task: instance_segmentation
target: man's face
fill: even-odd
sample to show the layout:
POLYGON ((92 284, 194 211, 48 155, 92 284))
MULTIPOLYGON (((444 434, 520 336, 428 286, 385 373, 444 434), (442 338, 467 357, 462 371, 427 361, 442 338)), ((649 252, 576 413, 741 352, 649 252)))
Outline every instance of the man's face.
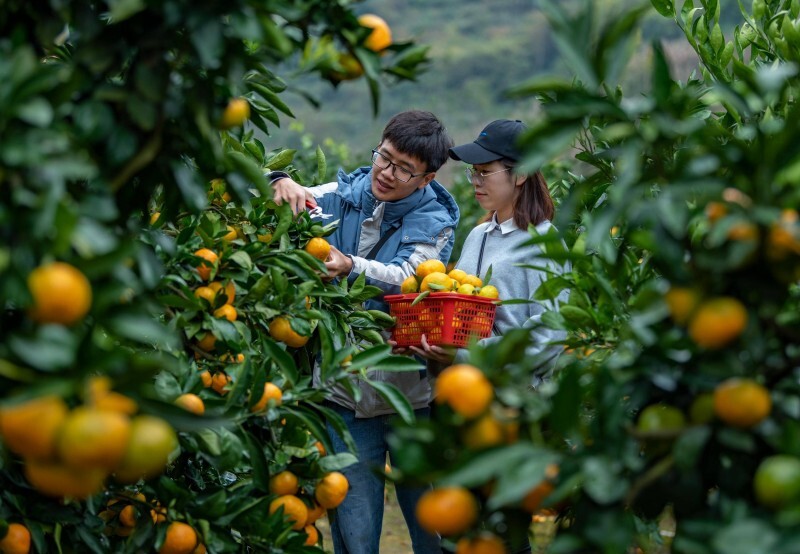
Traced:
POLYGON ((373 160, 371 190, 376 199, 385 202, 397 201, 407 197, 415 191, 424 187, 434 178, 436 172, 426 172, 425 164, 416 158, 400 152, 388 141, 384 141, 374 149, 377 154, 373 154, 373 160))

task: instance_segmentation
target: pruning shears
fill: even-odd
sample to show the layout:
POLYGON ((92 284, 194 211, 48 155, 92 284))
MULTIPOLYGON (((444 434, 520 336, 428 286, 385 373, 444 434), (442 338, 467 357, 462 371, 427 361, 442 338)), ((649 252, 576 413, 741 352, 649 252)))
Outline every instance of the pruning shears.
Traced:
POLYGON ((309 215, 313 218, 319 218, 324 220, 333 217, 333 214, 327 214, 323 213, 322 209, 319 205, 315 206, 308 200, 306 200, 305 204, 308 209, 309 215))

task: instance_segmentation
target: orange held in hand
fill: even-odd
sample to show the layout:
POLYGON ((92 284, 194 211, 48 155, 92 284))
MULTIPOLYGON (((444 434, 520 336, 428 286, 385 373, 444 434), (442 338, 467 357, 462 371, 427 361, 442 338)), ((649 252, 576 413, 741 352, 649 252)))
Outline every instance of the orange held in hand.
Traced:
POLYGON ((71 325, 83 318, 89 311, 92 301, 92 289, 90 283, 84 274, 72 265, 61 262, 54 262, 46 265, 39 266, 30 273, 27 280, 28 287, 33 298, 33 305, 30 311, 30 316, 36 321, 43 323, 51 323, 71 325))
POLYGON ((308 241, 304 249, 310 254, 321 261, 327 260, 331 251, 331 246, 325 238, 315 237, 308 241))

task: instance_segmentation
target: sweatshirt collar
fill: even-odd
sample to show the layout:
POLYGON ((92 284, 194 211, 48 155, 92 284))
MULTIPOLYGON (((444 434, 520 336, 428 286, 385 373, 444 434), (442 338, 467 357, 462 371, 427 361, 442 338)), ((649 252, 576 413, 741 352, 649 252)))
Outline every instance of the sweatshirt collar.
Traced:
POLYGON ((492 216, 492 218, 489 222, 484 232, 488 233, 498 227, 502 235, 505 235, 519 229, 519 228, 514 221, 513 217, 501 223, 498 224, 496 211, 492 216))

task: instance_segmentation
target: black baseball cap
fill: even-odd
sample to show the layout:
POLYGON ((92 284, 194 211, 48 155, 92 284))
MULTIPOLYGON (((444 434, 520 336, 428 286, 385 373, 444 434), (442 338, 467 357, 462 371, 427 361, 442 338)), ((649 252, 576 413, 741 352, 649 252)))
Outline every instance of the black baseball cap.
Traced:
POLYGON ((449 156, 453 159, 465 162, 469 164, 482 164, 505 158, 515 161, 519 161, 521 154, 517 146, 517 141, 522 132, 528 128, 519 120, 500 119, 489 123, 480 133, 477 139, 470 143, 454 147, 449 149, 449 156))

